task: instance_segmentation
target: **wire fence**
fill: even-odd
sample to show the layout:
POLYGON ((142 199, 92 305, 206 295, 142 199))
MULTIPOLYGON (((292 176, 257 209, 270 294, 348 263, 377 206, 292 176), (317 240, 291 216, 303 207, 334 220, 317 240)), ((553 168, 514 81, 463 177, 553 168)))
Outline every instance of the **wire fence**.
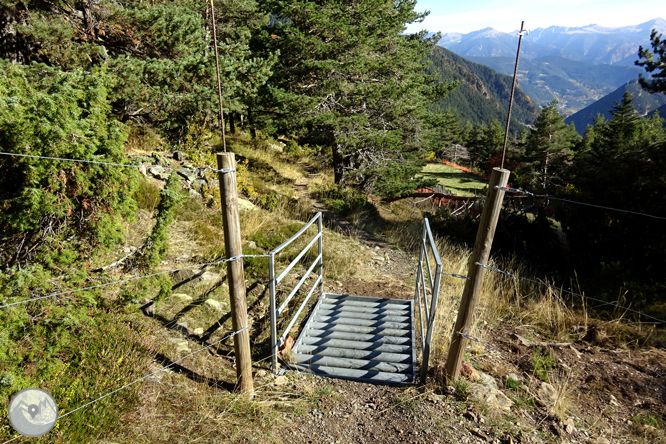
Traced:
POLYGON ((642 216, 659 220, 666 220, 666 217, 658 216, 650 214, 633 211, 611 207, 587 203, 558 197, 550 195, 537 194, 524 190, 508 187, 504 187, 496 186, 496 189, 508 192, 519 193, 530 197, 543 198, 565 202, 578 205, 586 206, 613 211, 642 216))
MULTIPOLYGON (((188 358, 220 343, 232 337, 249 328, 249 325, 239 330, 232 332, 223 338, 197 350, 167 365, 160 369, 133 381, 119 388, 109 392, 95 399, 64 414, 58 416, 57 420, 59 420, 74 413, 100 401, 105 398, 114 394, 137 383, 149 378, 156 374, 167 370, 188 358)), ((2 444, 6 444, 19 438, 24 435, 19 435, 2 444)))
POLYGON ((22 154, 16 153, 0 152, 0 155, 16 157, 32 158, 50 160, 65 161, 81 163, 105 165, 106 166, 114 166, 132 168, 152 168, 176 171, 198 172, 209 171, 224 173, 235 172, 235 169, 218 169, 210 167, 194 168, 181 168, 167 167, 156 165, 143 165, 125 164, 110 162, 90 160, 63 158, 43 156, 22 154))
POLYGON ((623 310, 634 313, 640 316, 651 319, 661 324, 666 324, 666 321, 647 314, 643 312, 611 302, 588 296, 568 290, 563 289, 563 288, 533 279, 526 278, 488 265, 476 262, 476 264, 486 269, 517 279, 537 284, 575 296, 602 304, 603 305, 610 305, 623 310))
POLYGON ((624 402, 609 394, 579 383, 553 370, 539 369, 531 362, 526 358, 520 359, 512 354, 490 343, 468 334, 458 331, 456 333, 467 339, 481 344, 515 360, 520 363, 525 364, 536 371, 542 372, 554 376, 571 384, 581 389, 598 395, 606 400, 620 404, 658 417, 666 421, 666 416, 656 412, 628 403, 624 402))
POLYGON ((197 264, 185 267, 158 272, 115 281, 82 288, 54 293, 34 298, 2 305, 0 305, 0 309, 27 303, 43 299, 80 292, 123 283, 170 273, 173 273, 184 270, 201 267, 217 265, 228 262, 248 257, 268 257, 269 255, 265 254, 263 255, 241 255, 226 259, 210 262, 197 264))
MULTIPOLYGON (((240 255, 229 258, 187 266, 129 278, 81 288, 53 293, 20 301, 0 305, 0 309, 7 308, 59 296, 63 296, 104 287, 120 284, 161 275, 175 273, 179 271, 202 267, 214 266, 244 258, 268 257, 268 254, 255 254, 253 255, 240 255)), ((138 165, 92 160, 64 158, 13 153, 0 152, 0 155, 16 157, 82 163, 127 168, 154 168, 164 170, 194 172, 210 171, 220 173, 236 172, 236 169, 221 169, 209 167, 197 168, 179 168, 154 165, 138 165)), ((165 371, 181 362, 189 357, 208 349, 228 339, 249 328, 245 327, 228 335, 223 338, 197 350, 171 363, 156 371, 135 380, 119 388, 105 394, 73 410, 59 416, 58 420, 70 415, 122 390, 153 376, 158 373, 165 371)), ((19 435, 3 443, 8 444, 24 435, 19 435)))

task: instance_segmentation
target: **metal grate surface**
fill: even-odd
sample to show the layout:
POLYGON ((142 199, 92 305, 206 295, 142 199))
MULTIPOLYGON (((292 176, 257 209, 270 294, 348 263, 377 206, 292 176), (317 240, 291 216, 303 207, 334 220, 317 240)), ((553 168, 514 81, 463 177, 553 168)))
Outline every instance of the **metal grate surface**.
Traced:
POLYGON ((315 375, 373 382, 394 383, 413 383, 416 375, 416 360, 414 328, 414 309, 413 300, 392 299, 324 293, 317 303, 311 316, 293 348, 295 362, 288 364, 291 369, 315 375))

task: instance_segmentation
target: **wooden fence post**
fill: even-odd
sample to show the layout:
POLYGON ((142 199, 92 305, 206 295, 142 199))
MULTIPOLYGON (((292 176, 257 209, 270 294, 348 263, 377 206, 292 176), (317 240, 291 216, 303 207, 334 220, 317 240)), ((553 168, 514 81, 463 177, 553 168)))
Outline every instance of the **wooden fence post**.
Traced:
MULTIPOLYGON (((242 256, 242 249, 237 194, 237 185, 235 172, 226 173, 218 172, 220 186, 224 233, 225 251, 228 258, 242 256)), ((247 312, 246 293, 242 258, 227 262, 227 275, 228 279, 233 330, 237 331, 247 326, 247 312)), ((237 385, 243 394, 251 397, 254 393, 253 384, 251 355, 249 337, 249 328, 234 336, 234 347, 236 363, 237 385)), ((231 153, 217 153, 218 169, 236 169, 235 155, 231 153)))
POLYGON ((454 382, 459 376, 460 368, 468 340, 458 332, 468 334, 473 324, 473 314, 481 290, 485 269, 475 263, 486 264, 489 256, 496 227, 503 201, 504 192, 495 187, 505 187, 508 182, 510 171, 504 169, 494 168, 491 175, 488 192, 481 219, 473 251, 468 266, 468 276, 471 278, 466 281, 445 367, 447 381, 454 382))

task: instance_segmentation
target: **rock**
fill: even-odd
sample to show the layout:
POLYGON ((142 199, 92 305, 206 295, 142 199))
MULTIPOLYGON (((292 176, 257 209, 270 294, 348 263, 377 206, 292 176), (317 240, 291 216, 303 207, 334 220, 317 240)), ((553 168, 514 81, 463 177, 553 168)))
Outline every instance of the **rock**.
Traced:
POLYGON ((480 379, 480 383, 490 388, 495 390, 499 390, 497 383, 493 377, 487 374, 480 372, 479 373, 480 379))
POLYGON ((177 323, 170 326, 169 329, 176 331, 177 331, 182 334, 187 336, 189 333, 186 323, 180 324, 177 323))
POLYGON ((473 382, 478 382, 481 378, 477 370, 471 365, 467 361, 462 361, 460 372, 461 376, 466 378, 473 382))
POLYGON ((189 189, 188 192, 189 196, 192 198, 200 198, 201 196, 201 194, 197 191, 193 189, 189 189))
POLYGON ((186 341, 182 341, 177 344, 177 348, 176 351, 179 352, 187 352, 187 353, 191 352, 191 350, 188 345, 186 341))
POLYGON ((507 412, 508 412, 515 403, 500 391, 477 383, 471 383, 468 389, 470 396, 477 401, 483 402, 490 408, 507 412))
POLYGON ((146 166, 141 165, 138 169, 140 173, 141 174, 145 177, 147 174, 147 170, 146 166))
POLYGON ((574 422, 572 417, 569 417, 564 423, 563 425, 565 426, 566 433, 570 434, 570 435, 574 433, 575 431, 575 427, 574 422))
POLYGON ((179 175, 185 179, 190 183, 191 183, 197 179, 197 173, 194 171, 178 171, 178 175, 179 175))
POLYGON ((515 333, 511 335, 511 337, 519 342, 521 345, 528 346, 532 345, 532 342, 522 337, 515 333))
POLYGON ((183 160, 184 158, 182 151, 177 150, 173 152, 173 159, 174 159, 179 162, 183 160))
POLYGON ((551 384, 543 382, 539 388, 537 394, 539 398, 542 402, 548 406, 552 406, 555 402, 557 398, 557 391, 551 384))
POLYGON ((257 249, 258 248, 256 242, 252 241, 248 241, 247 244, 248 247, 253 249, 257 249))
POLYGON ((430 393, 427 398, 430 401, 436 404, 440 402, 443 402, 444 398, 440 395, 438 395, 434 393, 430 393))
POLYGON ((269 373, 265 370, 261 369, 262 370, 258 370, 255 375, 256 378, 263 378, 267 376, 268 374, 269 373))
POLYGON ((521 381, 521 379, 517 374, 513 373, 510 373, 506 375, 507 380, 508 379, 511 379, 515 381, 521 381))
POLYGON ((145 315, 150 316, 154 315, 155 307, 154 301, 150 300, 144 299, 143 305, 141 309, 145 315))
POLYGON ((183 167, 189 169, 196 169, 196 167, 192 162, 188 161, 183 161, 182 164, 183 167))
POLYGON ((610 442, 607 438, 603 437, 600 437, 596 439, 596 444, 610 444, 610 442))
POLYGON ((175 293, 171 295, 174 297, 176 297, 182 300, 183 301, 188 302, 193 300, 193 298, 186 294, 182 293, 175 293))
POLYGON ((181 282, 192 278, 196 275, 200 273, 201 273, 201 269, 194 267, 195 268, 190 268, 182 270, 180 270, 174 273, 173 278, 174 282, 181 282))
POLYGON ((193 330, 193 334, 198 336, 202 336, 204 332, 203 328, 200 327, 193 330))
POLYGON ((202 282, 208 282, 215 281, 219 279, 219 275, 220 274, 209 271, 205 271, 199 278, 202 282))
POLYGON ((201 178, 196 178, 198 179, 193 180, 191 185, 192 185, 193 188, 199 191, 205 186, 209 185, 208 184, 206 180, 201 178))
POLYGON ((385 258, 380 256, 372 256, 372 259, 376 261, 381 261, 381 262, 385 261, 385 258))
POLYGON ((276 386, 280 386, 285 385, 289 383, 289 381, 286 376, 282 375, 281 376, 277 376, 274 381, 274 383, 276 386))
POLYGON ((158 153, 153 153, 151 157, 154 163, 159 166, 165 167, 169 166, 169 161, 158 153))
POLYGON ((253 203, 245 199, 239 198, 238 197, 237 202, 239 210, 246 210, 251 211, 249 210, 254 210, 256 207, 253 203))
POLYGON ((154 167, 149 169, 150 174, 154 177, 160 180, 166 180, 170 177, 170 172, 161 168, 157 167, 154 167))
POLYGON ((221 304, 217 301, 212 299, 208 299, 204 302, 208 305, 213 308, 217 310, 221 310, 222 308, 221 304))

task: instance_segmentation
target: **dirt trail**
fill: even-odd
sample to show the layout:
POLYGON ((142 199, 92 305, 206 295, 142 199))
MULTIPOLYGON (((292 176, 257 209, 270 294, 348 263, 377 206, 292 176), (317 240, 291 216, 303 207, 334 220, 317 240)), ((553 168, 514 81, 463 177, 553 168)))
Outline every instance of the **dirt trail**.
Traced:
MULTIPOLYGON (((318 399, 315 409, 299 414, 283 413, 285 425, 274 430, 273 439, 287 443, 462 443, 581 443, 666 442, 655 427, 635 423, 629 420, 641 412, 622 404, 640 405, 644 409, 663 411, 666 404, 666 352, 641 353, 604 349, 594 342, 580 341, 565 348, 537 341, 532 342, 517 334, 511 326, 501 325, 494 329, 502 340, 497 343, 508 356, 495 351, 482 350, 473 362, 496 381, 499 389, 517 403, 508 411, 501 411, 467 399, 463 384, 456 389, 442 385, 440 380, 431 375, 426 386, 395 387, 376 385, 290 373, 284 378, 274 380, 273 384, 286 384, 293 390, 318 399), (582 371, 569 375, 572 384, 564 387, 568 412, 564 414, 564 422, 548 413, 549 405, 539 393, 545 385, 525 366, 511 356, 525 359, 538 347, 546 348, 555 356, 560 368, 576 369, 583 362, 582 371), (598 391, 611 394, 606 398, 576 388, 574 383, 586 384, 591 381, 598 391), (521 381, 519 389, 507 388, 503 376, 512 373, 521 381)), ((358 295, 401 298, 413 297, 415 273, 415 259, 359 230, 329 211, 323 204, 312 199, 307 192, 308 178, 296 182, 296 192, 300 199, 308 199, 316 210, 323 212, 328 223, 356 237, 367 248, 371 249, 376 280, 345 279, 327 283, 328 289, 358 295)), ((264 382, 271 384, 273 376, 269 374, 264 382)))

